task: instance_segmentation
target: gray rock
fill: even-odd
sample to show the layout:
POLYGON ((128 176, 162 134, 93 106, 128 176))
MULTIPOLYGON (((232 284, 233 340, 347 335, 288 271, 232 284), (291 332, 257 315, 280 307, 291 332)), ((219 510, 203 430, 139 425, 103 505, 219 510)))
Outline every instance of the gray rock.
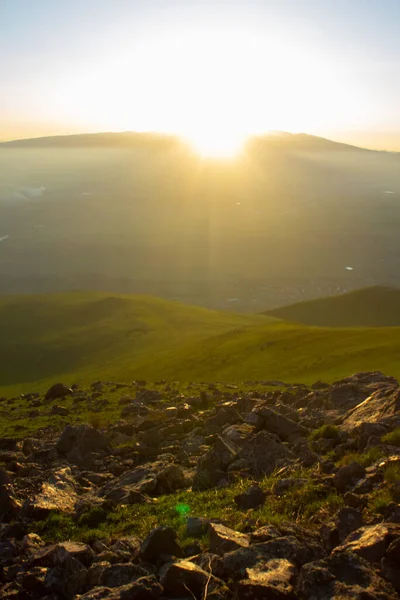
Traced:
POLYGON ((360 528, 363 524, 363 520, 361 512, 357 509, 349 507, 344 507, 339 510, 336 516, 336 524, 338 532, 340 542, 344 541, 350 533, 360 528))
POLYGON ((240 509, 245 510, 253 509, 263 505, 266 497, 266 493, 257 485, 252 485, 247 491, 237 495, 234 498, 235 503, 240 509))
POLYGON ((350 552, 355 554, 372 563, 379 562, 383 557, 389 545, 395 538, 400 536, 400 526, 392 523, 380 523, 380 524, 362 527, 350 534, 341 545, 334 549, 334 553, 339 554, 342 552, 350 552))
POLYGON ((270 475, 278 466, 289 463, 294 460, 294 456, 286 446, 279 440, 278 436, 264 431, 260 431, 244 445, 238 454, 238 458, 242 458, 246 460, 252 473, 256 476, 270 475))
POLYGON ((210 546, 210 552, 214 554, 222 555, 228 552, 230 552, 239 548, 247 548, 249 545, 249 537, 246 535, 233 530, 220 524, 211 523, 208 530, 210 546))
POLYGON ((259 428, 265 429, 271 433, 276 434, 282 441, 292 441, 300 437, 307 437, 309 431, 304 427, 293 420, 279 413, 264 405, 260 407, 255 407, 252 412, 262 419, 258 420, 256 426, 259 428))
POLYGON ((287 559, 281 558, 259 563, 254 567, 246 569, 247 578, 238 582, 235 589, 235 598, 238 600, 262 600, 270 598, 276 600, 290 600, 294 599, 294 594, 293 585, 297 571, 296 567, 287 559))
POLYGON ((67 513, 72 513, 78 498, 75 488, 75 482, 72 476, 70 468, 57 469, 48 480, 41 485, 41 492, 27 502, 23 508, 24 514, 31 517, 39 519, 45 518, 51 511, 55 511, 67 513))
POLYGON ((176 532, 170 527, 158 527, 150 532, 143 543, 140 551, 140 555, 143 560, 153 561, 157 561, 161 555, 165 555, 178 557, 183 557, 184 553, 176 541, 176 532))
POLYGON ((69 387, 62 383, 58 383, 51 386, 48 390, 45 395, 45 399, 46 401, 58 399, 63 398, 70 395, 73 395, 73 390, 69 387))
POLYGON ((0 521, 5 522, 9 522, 17 516, 21 509, 21 504, 17 498, 13 486, 10 484, 2 484, 0 487, 0 521))
POLYGON ((186 597, 188 593, 197 599, 201 600, 207 585, 207 592, 212 592, 218 582, 213 575, 195 564, 187 560, 180 560, 182 561, 167 564, 162 567, 159 574, 160 578, 160 582, 164 589, 164 594, 169 597, 178 598, 186 597))
POLYGON ((162 594, 162 586, 159 584, 154 576, 148 576, 146 577, 142 577, 133 582, 121 587, 112 589, 105 587, 98 587, 79 597, 82 600, 158 600, 162 594))
POLYGON ((357 462, 353 462, 339 468, 334 477, 333 483, 338 491, 344 492, 354 487, 357 482, 365 476, 365 468, 357 462))
POLYGON ((301 600, 362 600, 393 600, 397 595, 391 584, 382 579, 366 560, 350 552, 344 552, 334 555, 328 559, 309 563, 304 565, 301 571, 296 590, 297 597, 301 600))

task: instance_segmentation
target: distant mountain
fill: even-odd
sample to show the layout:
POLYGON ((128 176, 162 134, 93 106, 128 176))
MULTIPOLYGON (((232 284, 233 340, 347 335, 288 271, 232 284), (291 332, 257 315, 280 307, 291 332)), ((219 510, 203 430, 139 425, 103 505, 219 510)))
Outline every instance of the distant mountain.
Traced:
POLYGON ((147 146, 164 148, 170 146, 176 146, 182 144, 176 136, 159 134, 158 133, 122 132, 117 133, 109 132, 100 133, 80 134, 51 136, 27 139, 22 139, 5 142, 0 143, 0 147, 37 148, 41 147, 45 148, 52 147, 62 148, 97 147, 116 147, 147 146))
MULTIPOLYGON (((60 135, 0 142, 0 147, 41 147, 45 148, 50 147, 66 148, 71 147, 126 147, 147 145, 160 148, 173 147, 184 144, 177 136, 148 132, 128 132, 104 132, 84 134, 60 135)), ((274 132, 266 135, 250 136, 245 146, 248 153, 264 149, 281 150, 286 149, 307 152, 325 152, 329 151, 338 152, 356 152, 361 150, 365 152, 378 152, 374 150, 368 150, 347 144, 333 141, 324 138, 303 133, 295 134, 284 132, 274 132)))
POLYGON ((265 313, 270 316, 307 325, 337 327, 375 327, 400 326, 400 289, 377 286, 354 291, 341 295, 297 303, 272 310, 265 313))

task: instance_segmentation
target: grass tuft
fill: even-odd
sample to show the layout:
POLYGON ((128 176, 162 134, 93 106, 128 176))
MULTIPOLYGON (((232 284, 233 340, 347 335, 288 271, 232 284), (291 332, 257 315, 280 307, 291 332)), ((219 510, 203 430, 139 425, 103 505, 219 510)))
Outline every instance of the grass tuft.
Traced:
POLYGON ((381 441, 385 444, 387 444, 393 446, 400 447, 400 427, 397 428, 391 432, 384 435, 381 439, 381 441))

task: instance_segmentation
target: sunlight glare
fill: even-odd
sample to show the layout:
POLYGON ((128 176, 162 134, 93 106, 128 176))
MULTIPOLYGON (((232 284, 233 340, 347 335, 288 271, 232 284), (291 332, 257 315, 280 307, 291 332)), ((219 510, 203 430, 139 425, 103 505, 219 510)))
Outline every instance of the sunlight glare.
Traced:
POLYGON ((315 130, 326 121, 327 115, 338 114, 341 109, 341 90, 333 86, 333 72, 322 68, 317 57, 310 55, 306 48, 298 48, 294 40, 284 43, 278 34, 263 38, 237 31, 177 32, 159 35, 133 42, 117 57, 112 57, 88 75, 87 71, 75 74, 75 84, 68 93, 56 98, 57 104, 69 113, 70 120, 98 130, 120 130, 151 131, 181 135, 203 156, 234 156, 247 136, 274 130, 298 131, 315 130))

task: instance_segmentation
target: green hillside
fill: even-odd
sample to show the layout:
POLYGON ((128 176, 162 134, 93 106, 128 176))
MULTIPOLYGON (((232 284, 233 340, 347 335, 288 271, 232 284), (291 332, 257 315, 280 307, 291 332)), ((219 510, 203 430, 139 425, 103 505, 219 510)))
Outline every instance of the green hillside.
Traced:
POLYGON ((318 328, 279 321, 263 315, 240 315, 216 312, 144 296, 114 296, 98 293, 76 292, 41 296, 11 296, 0 299, 0 396, 30 391, 42 390, 55 381, 86 383, 100 379, 128 381, 138 378, 154 381, 163 378, 175 381, 214 381, 239 382, 245 380, 281 379, 286 381, 311 383, 319 379, 330 381, 356 371, 379 369, 400 378, 400 365, 397 358, 400 352, 400 328, 318 328))
POLYGON ((354 291, 341 295, 297 303, 269 311, 265 314, 284 320, 310 325, 329 327, 379 327, 400 326, 400 289, 377 286, 354 291))

